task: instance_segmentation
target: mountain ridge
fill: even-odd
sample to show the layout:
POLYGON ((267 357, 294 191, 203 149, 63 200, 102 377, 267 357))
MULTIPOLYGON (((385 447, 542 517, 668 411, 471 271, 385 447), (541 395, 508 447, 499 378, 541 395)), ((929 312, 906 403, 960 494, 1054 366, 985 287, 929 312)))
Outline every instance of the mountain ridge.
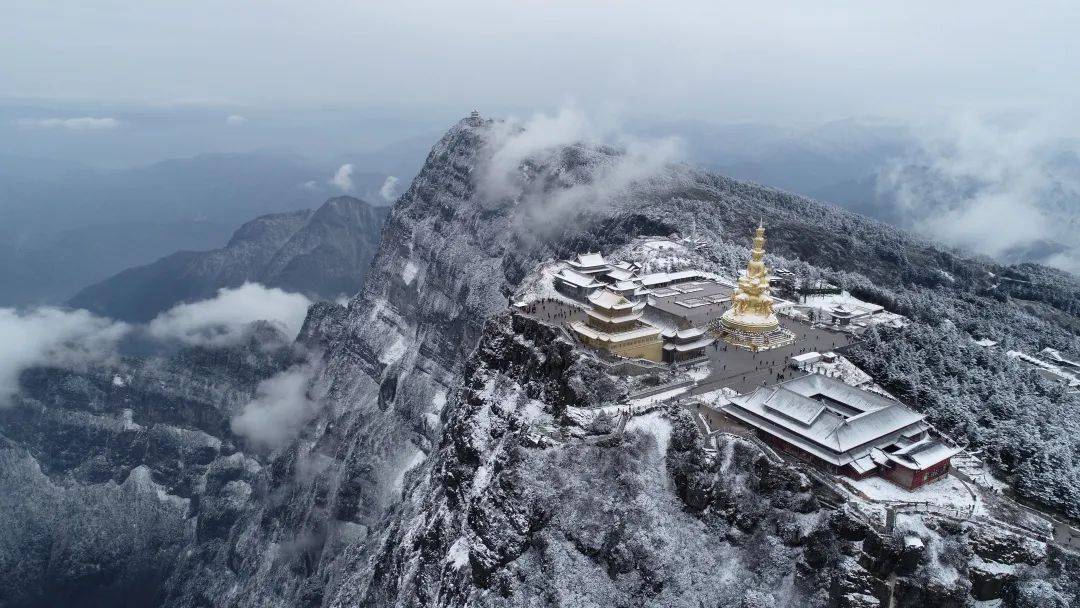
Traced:
MULTIPOLYGON (((543 261, 588 251, 617 252, 642 237, 697 237, 701 261, 716 272, 733 273, 746 264, 749 229, 763 218, 770 231, 769 264, 829 280, 883 301, 912 319, 916 329, 882 334, 874 347, 892 354, 874 371, 926 406, 934 421, 987 447, 1025 446, 997 461, 1051 454, 1057 437, 1011 435, 1018 412, 995 403, 995 419, 982 414, 985 375, 958 376, 951 365, 992 355, 963 340, 994 335, 1010 348, 1056 347, 1075 356, 1080 340, 1053 320, 1068 313, 1072 285, 1036 267, 1010 269, 943 250, 888 226, 801 197, 680 166, 667 166, 619 188, 597 189, 624 154, 610 147, 575 144, 537 150, 511 165, 510 185, 495 196, 484 178, 506 131, 503 124, 472 115, 453 126, 433 148, 422 171, 390 211, 364 288, 345 305, 321 301, 310 308, 293 353, 270 356, 265 347, 191 353, 174 362, 179 372, 200 368, 221 384, 212 391, 139 376, 125 398, 147 398, 130 421, 148 427, 154 400, 165 398, 182 409, 183 395, 197 394, 200 414, 221 436, 188 438, 187 431, 200 426, 181 417, 159 432, 185 437, 176 451, 200 463, 177 470, 174 454, 124 454, 119 467, 99 455, 108 432, 122 434, 124 400, 112 397, 107 369, 93 375, 33 372, 32 398, 6 414, 30 429, 46 412, 86 448, 66 466, 127 480, 133 463, 145 464, 166 494, 191 501, 176 509, 186 526, 169 528, 178 550, 154 606, 443 606, 606 605, 877 606, 893 574, 898 608, 965 605, 973 588, 967 569, 979 559, 1027 568, 1011 585, 1019 592, 1051 579, 1057 595, 1080 598, 1080 559, 1046 546, 1018 557, 985 547, 1018 546, 1019 538, 975 523, 967 530, 943 523, 919 534, 931 551, 907 556, 904 537, 881 535, 844 508, 829 507, 799 470, 772 464, 761 450, 743 441, 726 441, 720 459, 707 458, 686 412, 662 411, 618 440, 545 445, 529 439, 528 426, 541 421, 573 435, 574 425, 559 414, 568 404, 600 405, 619 398, 619 379, 550 326, 518 319, 505 311, 519 283, 543 261), (319 407, 295 440, 268 453, 222 427, 262 380, 284 370, 300 353, 314 359, 304 393, 319 407), (1011 284, 997 279, 1006 271, 1023 274, 1028 295, 1047 306, 1028 311, 1012 302, 1011 284), (710 560, 694 581, 672 566, 698 556, 710 560), (933 571, 939 552, 955 577, 944 580, 933 571), (570 193, 586 205, 557 206, 570 193), (950 350, 936 350, 934 341, 949 340, 950 350)), ((1058 414, 1075 404, 1001 354, 990 379, 1016 391, 1027 417, 1069 431, 1058 414)), ((34 459, 61 459, 70 453, 38 432, 17 437, 34 459)), ((86 587, 127 580, 112 554, 79 546, 76 563, 115 565, 121 572, 86 587)), ((1069 469, 1058 468, 1037 479, 1048 495, 1068 494, 1069 469)), ((23 495, 41 483, 25 475, 4 481, 23 495)))
POLYGON ((336 297, 358 291, 362 285, 387 212, 386 208, 373 206, 353 197, 338 197, 330 199, 317 209, 264 215, 246 223, 236 230, 224 248, 201 252, 181 251, 144 266, 129 269, 99 283, 86 287, 68 301, 68 305, 122 320, 144 322, 176 304, 212 297, 218 289, 237 286, 249 281, 306 294, 316 299, 336 297))

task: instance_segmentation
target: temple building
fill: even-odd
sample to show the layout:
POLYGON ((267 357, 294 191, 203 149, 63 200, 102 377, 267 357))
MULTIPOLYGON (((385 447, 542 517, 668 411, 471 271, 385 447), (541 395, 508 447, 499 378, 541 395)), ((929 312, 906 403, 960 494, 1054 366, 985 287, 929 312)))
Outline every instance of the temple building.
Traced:
POLYGON ((705 355, 705 349, 716 341, 703 329, 699 328, 689 328, 664 332, 663 358, 664 362, 677 363, 699 359, 705 355))
POLYGON ((564 268, 560 272, 554 279, 554 285, 557 290, 578 300, 583 300, 590 294, 597 289, 605 285, 598 281, 594 275, 581 273, 569 268, 564 268))
POLYGON ((765 228, 760 222, 753 240, 752 255, 746 271, 739 279, 731 299, 731 307, 723 314, 717 327, 720 337, 729 344, 756 351, 784 346, 793 342, 795 338, 793 333, 781 327, 773 309, 774 301, 770 292, 769 270, 764 263, 765 228))
POLYGON ((587 312, 587 321, 571 321, 570 328, 581 342, 591 347, 607 351, 615 355, 628 358, 641 358, 660 363, 662 359, 662 345, 661 330, 640 320, 645 302, 634 302, 605 288, 597 290, 587 297, 591 307, 587 312))
POLYGON ((570 267, 576 272, 589 275, 605 273, 609 272, 612 268, 604 259, 600 253, 588 253, 584 254, 580 254, 574 259, 567 262, 570 267))
POLYGON ((908 489, 913 489, 948 474, 951 457, 961 450, 932 435, 925 417, 893 399, 846 384, 840 380, 817 374, 811 374, 768 387, 761 387, 748 394, 734 397, 723 407, 725 414, 756 429, 759 436, 775 448, 812 462, 834 473, 844 474, 857 479, 876 474, 908 489))

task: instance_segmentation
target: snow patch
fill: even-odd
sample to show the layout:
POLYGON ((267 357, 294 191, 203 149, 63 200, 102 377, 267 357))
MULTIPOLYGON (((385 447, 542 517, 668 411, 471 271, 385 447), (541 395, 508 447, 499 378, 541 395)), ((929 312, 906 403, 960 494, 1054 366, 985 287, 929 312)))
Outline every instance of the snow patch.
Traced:
POLYGON ((447 555, 447 561, 453 568, 458 569, 462 568, 468 563, 469 553, 468 543, 464 537, 459 537, 451 546, 447 555))
POLYGON ((415 278, 418 272, 418 268, 411 260, 406 262, 402 270, 402 274, 401 274, 403 281, 406 285, 411 285, 415 278))
POLYGON ((392 493, 396 496, 400 495, 403 489, 404 479, 405 475, 411 470, 425 461, 427 457, 425 453, 410 442, 408 444, 408 453, 401 470, 395 478, 392 488, 392 493))
POLYGON ((440 389, 435 392, 432 399, 432 403, 433 407, 436 412, 441 412, 444 408, 447 402, 447 391, 444 389, 440 389))
POLYGON ((383 350, 379 357, 379 361, 385 365, 391 365, 397 362, 404 356, 407 347, 405 338, 399 334, 395 341, 387 348, 383 350))
POLYGON ((640 431, 652 434, 656 440, 660 456, 666 456, 672 430, 671 424, 664 416, 661 412, 653 412, 648 414, 632 418, 626 425, 626 431, 640 431))
POLYGON ((672 389, 648 396, 629 400, 629 403, 633 406, 646 406, 672 399, 689 391, 693 386, 689 385, 672 389))
POLYGON ((907 490, 885 479, 874 476, 859 480, 850 480, 849 483, 871 499, 879 501, 926 504, 965 512, 969 512, 977 506, 977 502, 973 494, 963 482, 954 476, 950 475, 942 479, 927 484, 912 491, 907 490))

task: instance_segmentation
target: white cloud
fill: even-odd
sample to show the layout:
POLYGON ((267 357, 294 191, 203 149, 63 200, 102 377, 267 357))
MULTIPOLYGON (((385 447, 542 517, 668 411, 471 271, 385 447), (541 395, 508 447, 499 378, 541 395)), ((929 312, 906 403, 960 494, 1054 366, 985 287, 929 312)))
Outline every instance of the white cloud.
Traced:
POLYGON ((150 335, 158 339, 175 340, 194 345, 221 346, 234 343, 243 338, 250 323, 261 319, 278 325, 291 340, 299 333, 311 301, 303 295, 288 292, 275 288, 268 288, 256 283, 246 283, 235 289, 224 288, 218 291, 217 297, 197 302, 179 305, 162 313, 150 322, 148 329, 150 335))
POLYGON ((72 118, 19 119, 18 124, 23 127, 30 128, 52 129, 59 128, 75 131, 101 131, 117 129, 121 124, 119 120, 109 117, 74 117, 72 118))
POLYGON ((394 200, 397 196, 397 188, 400 180, 395 176, 388 176, 381 187, 379 193, 380 195, 385 201, 390 202, 394 200))
POLYGON ((926 132, 917 151, 892 163, 877 176, 878 194, 893 199, 907 226, 938 240, 1007 261, 1029 260, 1055 265, 1074 272, 1080 269, 1076 263, 1080 246, 1080 220, 1075 211, 1080 204, 1080 146, 1059 138, 1053 126, 1032 121, 993 122, 977 115, 964 115, 926 132), (1047 244, 1053 242, 1069 250, 1045 253, 1047 244))
POLYGON ((526 212, 533 225, 554 225, 583 210, 609 204, 612 199, 636 183, 661 175, 666 167, 680 156, 682 145, 678 139, 643 140, 617 133, 612 126, 601 128, 579 111, 564 108, 555 115, 538 114, 524 122, 509 120, 495 125, 495 132, 488 142, 489 155, 479 181, 479 189, 484 198, 493 203, 509 198, 527 203, 526 212), (555 155, 564 148, 576 144, 609 147, 610 155, 596 155, 599 164, 590 171, 587 179, 580 178, 572 171, 557 171, 555 176, 559 189, 552 191, 549 183, 531 183, 532 166, 559 163, 555 155))
POLYGON ((304 189, 314 191, 319 189, 317 182, 313 180, 309 180, 301 184, 300 187, 304 189))
POLYGON ((234 114, 228 116, 225 121, 227 125, 232 126, 240 126, 248 122, 247 118, 241 115, 234 114))
POLYGON ((321 408, 321 401, 311 397, 309 390, 314 369, 309 364, 303 364, 292 367, 260 383, 257 388, 255 398, 244 406, 242 410, 231 422, 231 427, 234 432, 261 446, 271 449, 282 447, 297 436, 305 426, 314 418, 321 408))
POLYGON ((7 308, 0 309, 0 408, 9 405, 12 396, 18 392, 18 379, 22 371, 32 366, 47 365, 68 368, 76 368, 95 362, 109 360, 117 344, 130 330, 129 325, 93 315, 85 310, 68 311, 49 307, 22 312, 7 308))
POLYGON ((353 190, 354 185, 352 179, 352 174, 354 170, 354 166, 351 164, 343 164, 336 172, 329 182, 344 192, 349 192, 353 190))

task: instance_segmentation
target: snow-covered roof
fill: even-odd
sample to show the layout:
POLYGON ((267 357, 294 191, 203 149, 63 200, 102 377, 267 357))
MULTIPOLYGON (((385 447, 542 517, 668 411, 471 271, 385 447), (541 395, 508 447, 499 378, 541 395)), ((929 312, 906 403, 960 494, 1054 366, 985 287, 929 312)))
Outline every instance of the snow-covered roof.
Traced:
POLYGON ((587 288, 594 288, 603 285, 592 277, 577 272, 571 269, 565 268, 555 277, 560 280, 578 287, 587 288))
POLYGON ((894 441, 900 432, 922 423, 924 416, 891 399, 846 385, 842 381, 815 374, 770 387, 760 388, 749 394, 732 398, 727 410, 732 415, 836 464, 844 464, 865 454, 865 446, 886 445, 894 441), (859 412, 850 416, 847 411, 859 412))
POLYGON ((705 328, 697 327, 692 328, 680 329, 670 333, 669 337, 681 341, 693 340, 703 336, 706 332, 705 328))
POLYGON ((654 327, 646 325, 629 331, 612 333, 601 331, 595 328, 589 327, 586 323, 579 321, 575 321, 571 323, 571 328, 576 332, 595 340, 600 340, 615 343, 651 336, 659 336, 660 330, 654 327))
POLYGON ((693 279, 694 278, 707 278, 701 272, 694 270, 688 270, 686 271, 653 273, 640 277, 641 284, 646 287, 693 279))
POLYGON ((569 264, 577 269, 594 272, 608 268, 608 266, 601 254, 597 253, 587 253, 585 254, 580 254, 573 260, 568 260, 569 264))
POLYGON ((818 416, 826 410, 825 406, 819 402, 809 399, 790 391, 784 390, 775 390, 763 403, 764 407, 794 420, 804 425, 811 425, 818 416))
POLYGON ((627 323, 639 320, 642 316, 641 312, 631 309, 622 314, 616 314, 610 315, 598 310, 589 310, 585 313, 590 317, 609 324, 616 324, 627 323))
POLYGON ((905 407, 899 402, 879 394, 863 390, 849 385, 838 379, 831 378, 820 374, 811 374, 782 382, 780 386, 809 398, 813 398, 820 395, 841 403, 846 406, 862 412, 888 408, 895 406, 905 407))
POLYGON ((640 305, 632 302, 623 296, 606 289, 601 289, 592 293, 588 298, 589 302, 597 307, 610 310, 617 310, 632 309, 640 305))
POLYGON ((991 339, 985 338, 975 341, 975 344, 981 347, 987 348, 996 346, 999 342, 991 339))
POLYGON ((960 452, 961 448, 950 446, 933 438, 927 438, 891 453, 886 454, 890 460, 907 468, 918 470, 923 470, 931 467, 960 452))
POLYGON ((636 276, 630 269, 614 268, 605 274, 609 277, 616 281, 628 281, 634 278, 636 276))
POLYGON ((850 465, 857 473, 864 474, 872 470, 878 466, 876 464, 869 454, 851 461, 850 465))
POLYGON ((793 356, 790 358, 792 362, 799 364, 816 362, 821 359, 821 354, 815 351, 793 356))
POLYGON ((669 351, 673 350, 679 352, 686 352, 706 347, 710 345, 714 342, 714 339, 706 337, 691 342, 679 343, 670 343, 665 345, 664 349, 669 351))

